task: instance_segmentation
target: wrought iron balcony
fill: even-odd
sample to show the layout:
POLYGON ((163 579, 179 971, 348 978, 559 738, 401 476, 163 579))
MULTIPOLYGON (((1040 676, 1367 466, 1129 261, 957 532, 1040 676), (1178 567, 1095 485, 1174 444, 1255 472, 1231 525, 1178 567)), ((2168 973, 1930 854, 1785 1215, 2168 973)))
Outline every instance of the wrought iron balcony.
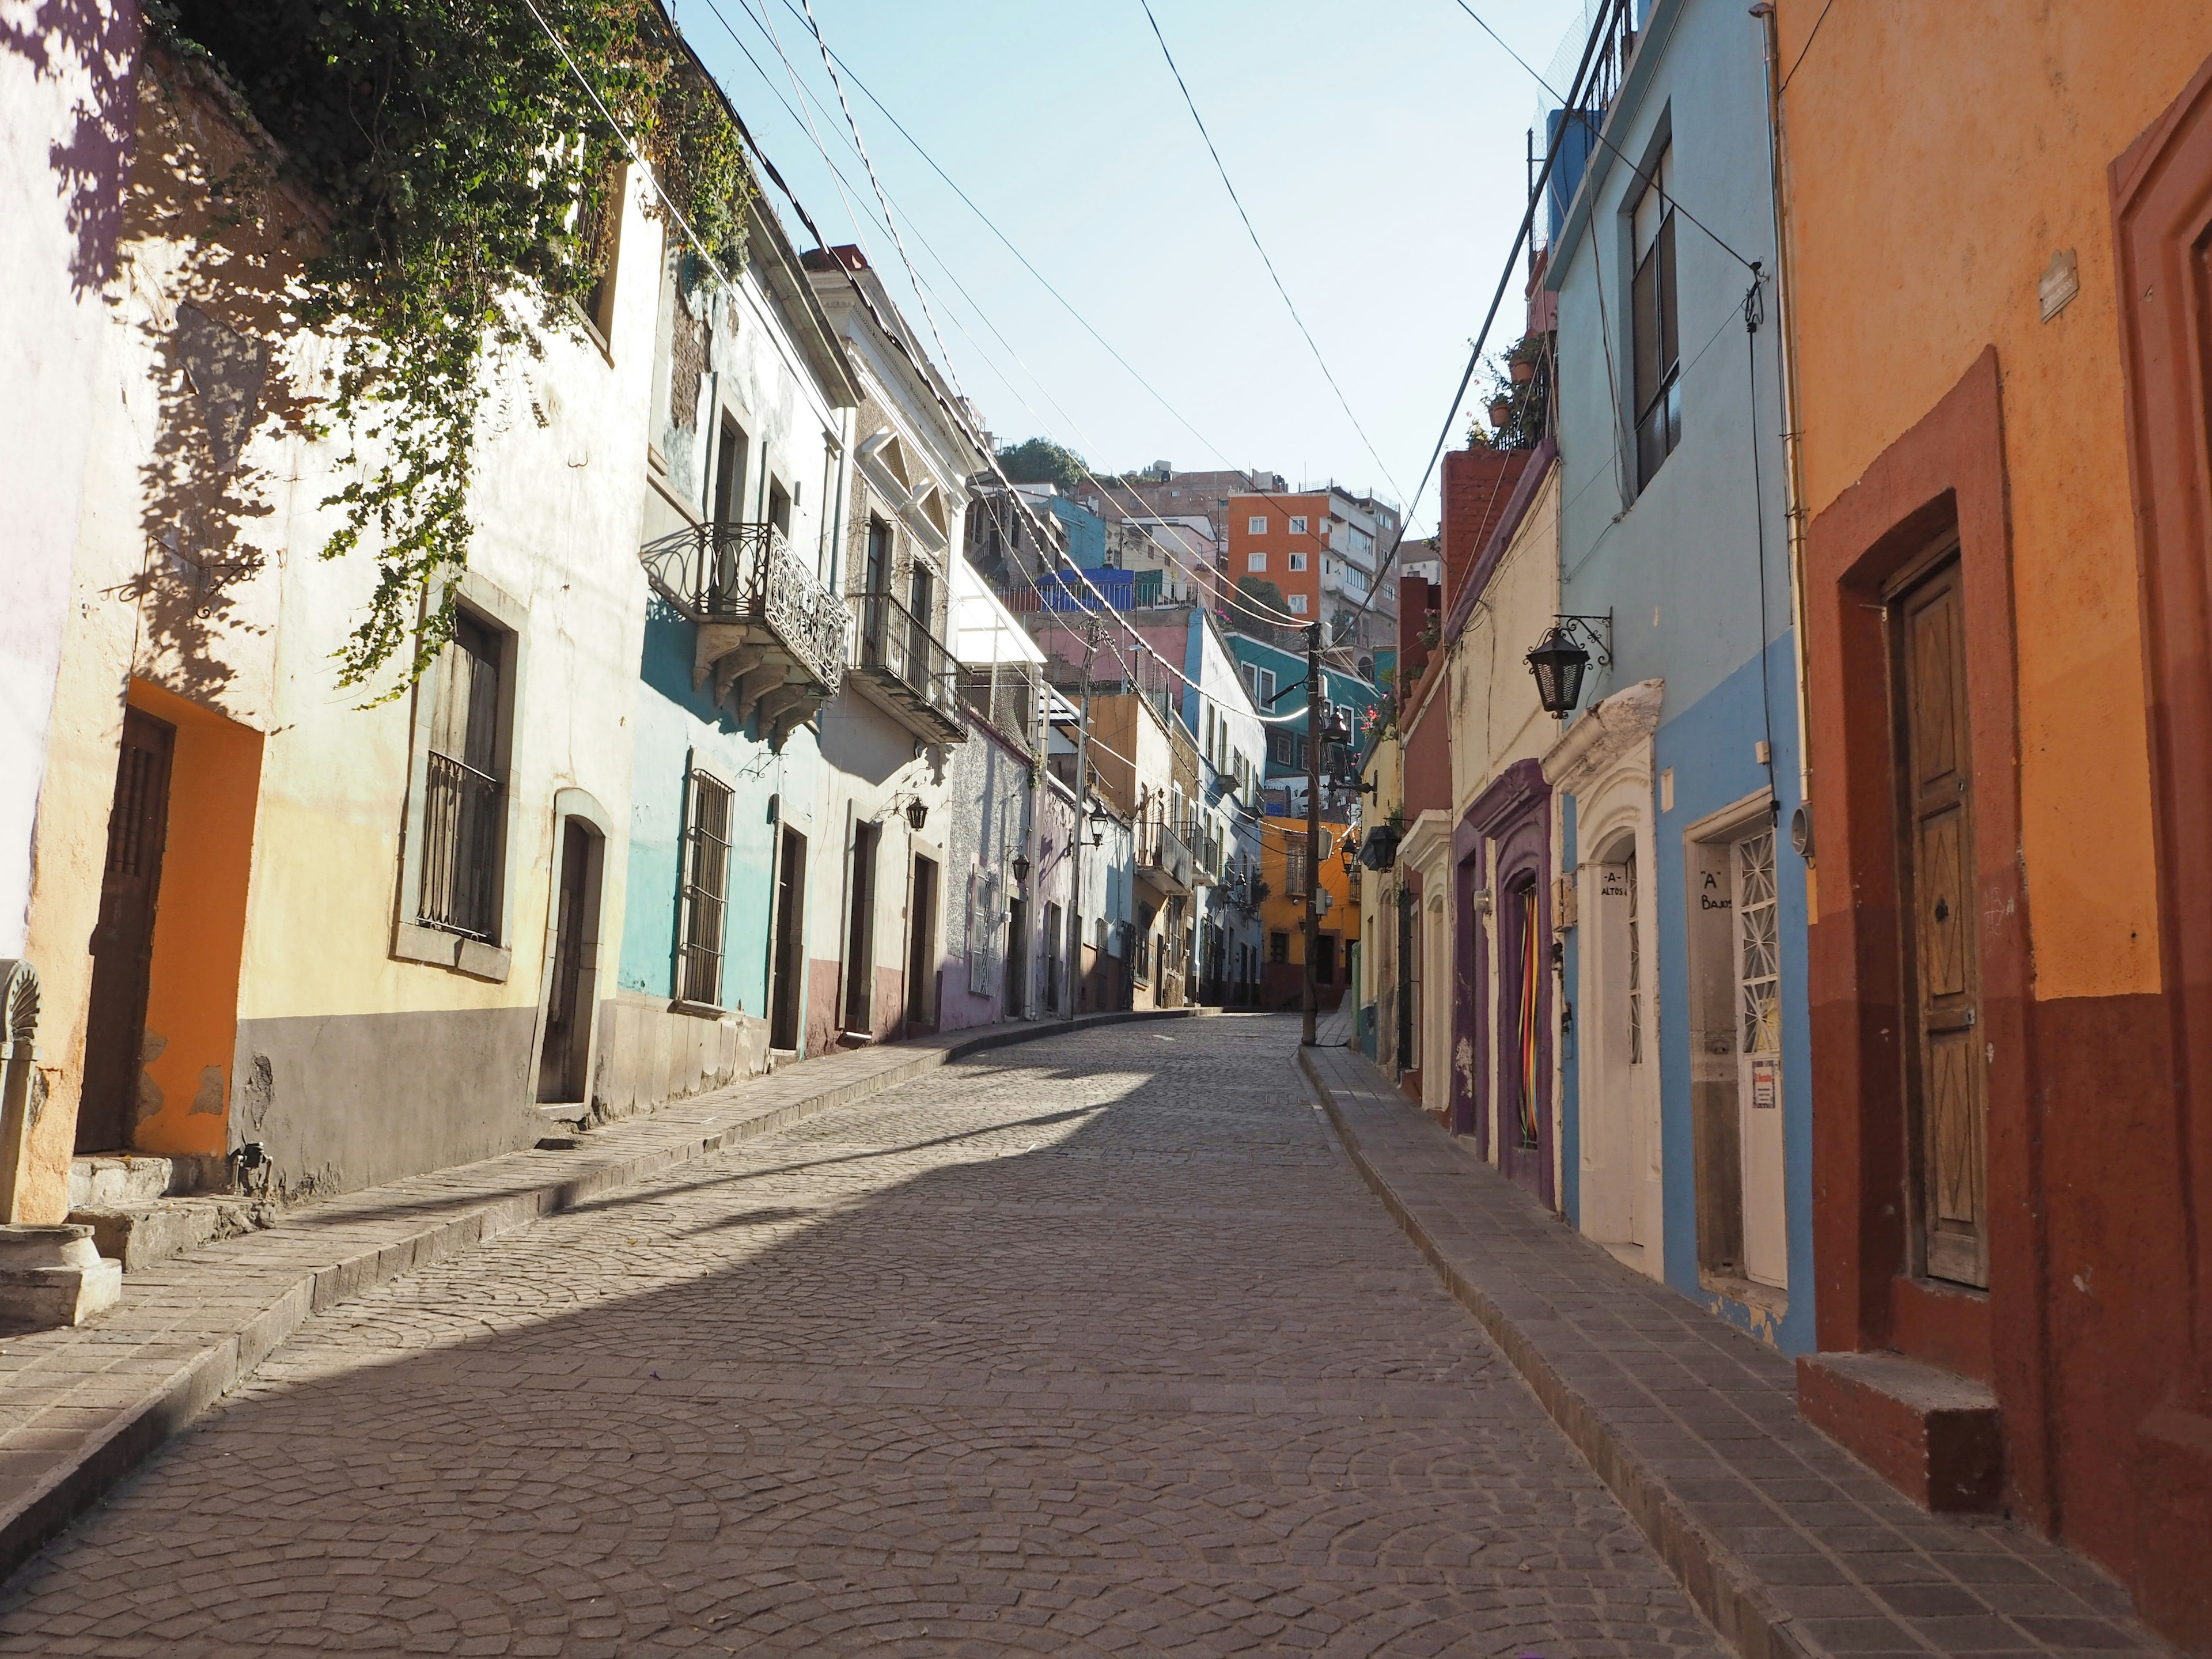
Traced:
POLYGON ((717 696, 741 721, 757 719, 762 732, 775 749, 836 690, 846 664, 852 617, 842 599, 827 589, 790 550, 782 531, 767 523, 722 523, 691 526, 645 544, 639 557, 653 587, 670 605, 699 626, 694 682, 702 684, 712 675, 717 696))
POLYGON ((886 592, 865 592, 853 598, 859 628, 854 667, 858 682, 920 735, 939 744, 964 740, 957 662, 927 623, 886 592))
POLYGON ((1193 890, 1194 862, 1188 843, 1167 822, 1155 819, 1140 824, 1136 837, 1137 872, 1171 895, 1188 895, 1193 890))

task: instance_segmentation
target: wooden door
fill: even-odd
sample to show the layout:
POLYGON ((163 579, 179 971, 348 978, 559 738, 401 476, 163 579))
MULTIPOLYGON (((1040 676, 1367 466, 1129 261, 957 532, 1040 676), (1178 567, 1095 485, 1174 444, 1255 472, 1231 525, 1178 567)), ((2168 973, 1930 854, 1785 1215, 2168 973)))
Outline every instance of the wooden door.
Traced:
POLYGON ((1978 1030, 1980 985, 1976 933, 1972 777, 1960 567, 1955 554, 1889 603, 1898 695, 1900 899, 1905 991, 1913 1025, 1905 1059, 1912 1164, 1909 1199, 1917 1232, 1919 1269, 1930 1277, 1985 1288, 1989 1280, 1985 1199, 1986 1084, 1978 1030))
POLYGON ((936 1024, 938 867, 933 860, 916 854, 914 860, 909 905, 909 949, 906 980, 906 1024, 910 1032, 933 1029, 936 1024))
POLYGON ((802 984, 806 837, 786 825, 780 830, 780 847, 772 949, 770 1002, 770 1048, 793 1053, 799 1048, 802 984))
POLYGON ((169 786, 175 732, 173 726, 132 708, 125 712, 109 828, 98 924, 93 938, 94 974, 88 1016, 82 1094, 76 1122, 76 1149, 80 1153, 122 1150, 129 1146, 143 1060, 144 1024, 158 895, 167 831, 169 786))
POLYGON ((541 1103, 556 1103, 581 1100, 584 1094, 580 1065, 588 1047, 589 999, 582 994, 590 845, 588 831, 571 818, 564 825, 558 885, 556 896, 555 949, 538 1078, 538 1097, 541 1103))
POLYGON ((1492 1097, 1499 1107, 1493 1124, 1501 1171, 1548 1203, 1551 1182, 1548 1092, 1549 1066, 1543 993, 1547 957, 1539 885, 1526 879, 1509 890, 1503 904, 1496 1041, 1498 1082, 1492 1097))

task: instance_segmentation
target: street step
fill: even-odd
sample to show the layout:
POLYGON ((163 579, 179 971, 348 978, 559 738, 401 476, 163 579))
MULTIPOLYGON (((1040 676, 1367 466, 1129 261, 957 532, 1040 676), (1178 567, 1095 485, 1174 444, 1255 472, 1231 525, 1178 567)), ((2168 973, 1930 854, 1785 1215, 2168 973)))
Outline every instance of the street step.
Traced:
POLYGON ((135 1272, 216 1241, 240 1237, 270 1224, 269 1205, 241 1196, 163 1197, 128 1208, 72 1210, 69 1223, 89 1226, 100 1255, 118 1261, 125 1273, 135 1272))
POLYGON ((191 1189, 191 1183, 198 1173, 198 1160, 181 1161, 166 1157, 120 1153, 76 1157, 70 1164, 69 1194, 70 1209, 113 1212, 149 1205, 191 1189))

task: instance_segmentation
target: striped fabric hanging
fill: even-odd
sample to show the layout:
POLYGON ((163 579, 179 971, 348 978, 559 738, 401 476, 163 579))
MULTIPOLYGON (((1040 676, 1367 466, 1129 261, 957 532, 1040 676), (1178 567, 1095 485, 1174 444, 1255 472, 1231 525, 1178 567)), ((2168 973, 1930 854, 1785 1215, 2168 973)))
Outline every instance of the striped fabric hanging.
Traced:
POLYGON ((1518 1026, 1520 1071, 1519 1106, 1522 1146, 1534 1148, 1538 1143, 1537 1097, 1538 1083, 1539 1000, 1541 981, 1540 920, 1536 892, 1532 887, 1524 891, 1522 979, 1518 1026))

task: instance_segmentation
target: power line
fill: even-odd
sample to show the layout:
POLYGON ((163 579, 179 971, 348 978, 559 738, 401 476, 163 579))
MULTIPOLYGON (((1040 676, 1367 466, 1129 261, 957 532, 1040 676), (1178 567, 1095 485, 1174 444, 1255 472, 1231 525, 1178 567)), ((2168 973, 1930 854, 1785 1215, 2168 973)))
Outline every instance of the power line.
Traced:
MULTIPOLYGON (((1544 78, 1474 10, 1468 0, 1455 0, 1455 3, 1553 99, 1565 109, 1568 104, 1544 78)), ((1674 199, 1671 204, 1728 255, 1756 274, 1760 265, 1745 257, 1674 199)), ((1602 122, 1588 125, 1586 130, 1648 188, 1652 182, 1650 173, 1628 158, 1602 131, 1602 122)), ((1601 15, 1599 27, 1604 27, 1601 15)))
POLYGON ((1138 0, 1231 200, 1270 276, 1349 421, 1394 490, 1400 489, 1352 408, 1281 279, 1233 185, 1183 76, 1164 37, 1148 0, 1138 0))
MULTIPOLYGON (((1401 549, 1413 507, 1431 477, 1449 440, 1461 402, 1481 359, 1482 349, 1513 276, 1521 249, 1529 234, 1534 216, 1558 157, 1558 146, 1548 146, 1544 162, 1531 186, 1529 198, 1482 325, 1473 341, 1470 356, 1416 493, 1387 557, 1377 569, 1376 587, 1354 617, 1364 614, 1401 549)), ((1602 15, 1587 40, 1563 107, 1572 109, 1582 94, 1604 26, 1602 15)))
MULTIPOLYGON (((916 295, 931 323, 933 333, 937 336, 940 354, 945 352, 944 341, 937 331, 933 314, 930 310, 926 290, 927 286, 923 283, 910 258, 906 256, 902 242, 899 238, 895 224, 889 222, 891 209, 887 195, 874 173, 860 141, 856 123, 854 123, 849 104, 844 104, 841 90, 840 95, 848 123, 854 127, 852 146, 865 165, 868 166, 872 183, 874 186, 885 216, 884 221, 878 221, 892 235, 895 241, 899 243, 899 248, 910 283, 914 285, 916 295)), ((1021 359, 1019 354, 990 320, 988 315, 968 292, 949 265, 924 236, 921 239, 924 246, 937 261, 939 266, 983 322, 1006 348, 1008 351, 1033 380, 1037 380, 1040 390, 1045 390, 1046 397, 1061 414, 1064 418, 1072 419, 1044 387, 1042 380, 1037 377, 1021 359)), ((1146 539, 1170 565, 1186 579, 1193 580, 1194 584, 1202 589, 1211 585, 1206 579, 1200 577, 1162 542, 1148 526, 1138 526, 1146 539)), ((814 144, 825 166, 832 172, 833 175, 842 179, 842 175, 835 162, 831 159, 811 118, 802 118, 799 112, 793 112, 788 102, 782 100, 781 93, 775 93, 780 101, 783 103, 787 112, 793 113, 795 119, 800 119, 814 144)), ((727 20, 714 0, 709 0, 710 9, 714 9, 718 19, 722 22, 726 31, 730 33, 757 70, 763 75, 764 81, 769 81, 772 93, 775 90, 764 69, 735 34, 727 20)), ((781 59, 787 71, 793 77, 794 88, 804 102, 810 98, 804 86, 797 78, 795 69, 781 49, 779 40, 771 30, 767 31, 770 45, 781 59)), ((1112 489, 1085 466, 1082 468, 1085 476, 1110 500, 1113 493, 1112 489)), ((989 361, 988 354, 972 335, 968 334, 964 324, 960 324, 956 314, 955 320, 957 325, 988 364, 989 361)), ((1295 627, 1303 625, 1296 617, 1285 612, 1272 612, 1273 616, 1279 619, 1277 625, 1295 627)), ((1000 378, 1025 408, 1029 407, 1027 400, 1013 385, 1011 380, 1001 374, 1000 378)), ((1085 585, 1099 599, 1102 605, 1107 604, 1103 594, 1098 594, 1095 586, 1085 579, 1085 585)), ((818 43, 822 45, 826 58, 830 54, 817 28, 815 34, 818 43)), ((1140 507, 1146 505, 1130 490, 1131 501, 1140 507)), ((1201 690, 1198 695, 1218 703, 1220 700, 1213 698, 1201 690)), ((804 210, 799 208, 795 198, 793 198, 794 209, 801 212, 804 218, 804 210)), ((956 375, 954 384, 955 393, 959 392, 956 375)), ((1170 668, 1170 672, 1180 674, 1181 671, 1170 668)), ((946 370, 950 374, 949 353, 946 370)), ((1245 603, 1249 606, 1252 603, 1247 597, 1245 603)), ((844 199, 842 186, 840 190, 841 199, 844 199)), ((1030 411, 1035 418, 1036 411, 1031 408, 1030 411)), ((887 334, 894 332, 886 326, 887 334)), ((816 229, 815 234, 819 240, 819 232, 816 229)), ((850 204, 848 200, 846 204, 850 212, 850 204)), ((834 70, 832 75, 833 82, 836 79, 834 70)), ((1040 591, 1039 598, 1042 603, 1042 596, 1040 591)), ((749 9, 748 15, 749 18, 752 15, 749 9)), ((1266 608, 1272 611, 1272 607, 1266 608)), ((811 26, 811 11, 809 16, 811 26)))

